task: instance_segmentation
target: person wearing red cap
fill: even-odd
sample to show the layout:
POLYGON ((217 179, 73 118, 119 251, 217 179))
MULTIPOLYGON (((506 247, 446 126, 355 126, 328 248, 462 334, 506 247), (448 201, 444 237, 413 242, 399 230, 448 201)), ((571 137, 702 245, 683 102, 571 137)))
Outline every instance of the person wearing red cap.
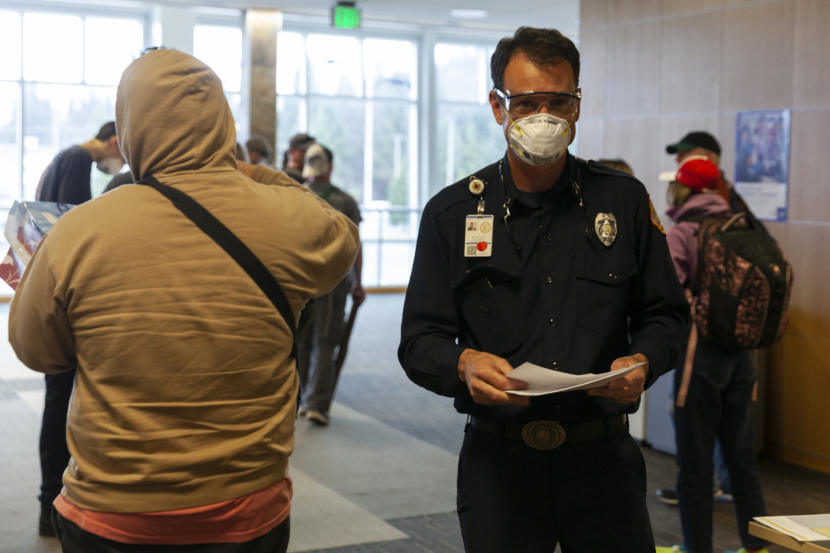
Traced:
MULTIPOLYGON (((748 534, 748 523, 753 517, 765 515, 765 506, 756 464, 753 441, 752 394, 757 375, 748 350, 728 350, 697 339, 692 329, 683 367, 674 371, 674 416, 678 466, 677 491, 684 545, 673 548, 657 548, 658 553, 665 551, 712 552, 713 478, 714 474, 713 451, 715 439, 720 441, 731 480, 737 522, 743 548, 741 552, 764 551, 765 542, 748 534)), ((687 297, 692 297, 698 286, 698 232, 701 220, 713 217, 728 217, 731 213, 730 206, 718 193, 722 186, 720 169, 705 156, 688 156, 683 160, 667 190, 668 216, 676 223, 668 230, 667 239, 670 253, 680 282, 687 291, 687 297)))

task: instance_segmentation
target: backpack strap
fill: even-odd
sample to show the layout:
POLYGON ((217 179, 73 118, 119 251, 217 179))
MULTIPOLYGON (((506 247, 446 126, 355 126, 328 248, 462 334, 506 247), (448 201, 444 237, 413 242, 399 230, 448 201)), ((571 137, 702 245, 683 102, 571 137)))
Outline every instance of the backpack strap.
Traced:
POLYGON ((287 323, 292 333, 292 347, 291 356, 296 359, 296 326, 293 312, 282 288, 278 282, 266 267, 256 256, 232 231, 189 195, 173 187, 161 183, 151 175, 147 175, 136 183, 152 187, 169 199, 173 205, 177 208, 230 255, 247 273, 269 299, 287 323))

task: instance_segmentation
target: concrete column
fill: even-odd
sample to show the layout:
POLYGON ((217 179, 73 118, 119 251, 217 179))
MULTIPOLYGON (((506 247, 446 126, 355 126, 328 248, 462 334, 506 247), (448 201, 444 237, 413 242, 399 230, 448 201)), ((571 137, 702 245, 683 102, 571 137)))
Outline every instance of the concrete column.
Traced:
POLYGON ((196 15, 193 9, 188 7, 156 6, 153 10, 152 37, 152 45, 176 49, 188 53, 193 54, 193 28, 196 22, 196 15))
POLYGON ((276 151, 275 145, 277 124, 276 119, 276 68, 277 34, 281 27, 282 21, 280 10, 250 9, 246 11, 245 22, 246 27, 243 66, 243 79, 247 81, 247 86, 242 86, 247 92, 247 99, 249 119, 248 123, 249 135, 240 137, 240 142, 244 142, 250 135, 257 134, 267 137, 276 151))

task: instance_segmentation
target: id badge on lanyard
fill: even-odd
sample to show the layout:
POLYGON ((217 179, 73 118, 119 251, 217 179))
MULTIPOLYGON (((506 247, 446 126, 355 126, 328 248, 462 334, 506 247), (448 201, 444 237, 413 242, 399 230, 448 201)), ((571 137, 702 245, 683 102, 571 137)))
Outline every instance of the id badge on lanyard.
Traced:
POLYGON ((466 215, 465 224, 464 257, 490 257, 492 253, 493 229, 494 216, 485 214, 466 215))

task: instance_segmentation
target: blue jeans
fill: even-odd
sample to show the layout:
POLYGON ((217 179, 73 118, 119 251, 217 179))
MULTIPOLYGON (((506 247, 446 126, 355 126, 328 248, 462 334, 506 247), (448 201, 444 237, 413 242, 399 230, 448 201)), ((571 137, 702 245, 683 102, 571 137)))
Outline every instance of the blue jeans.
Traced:
MULTIPOLYGON (((763 516, 766 512, 755 457, 753 434, 752 393, 757 373, 747 350, 726 350, 699 341, 696 349, 692 374, 684 407, 675 407, 675 419, 678 471, 677 488, 684 544, 689 553, 712 553, 712 528, 713 450, 716 436, 720 442, 730 477, 736 518, 742 545, 747 548, 763 548, 766 542, 748 534, 748 523, 754 516, 763 516)), ((682 370, 675 370, 675 398, 682 378, 682 370)))

